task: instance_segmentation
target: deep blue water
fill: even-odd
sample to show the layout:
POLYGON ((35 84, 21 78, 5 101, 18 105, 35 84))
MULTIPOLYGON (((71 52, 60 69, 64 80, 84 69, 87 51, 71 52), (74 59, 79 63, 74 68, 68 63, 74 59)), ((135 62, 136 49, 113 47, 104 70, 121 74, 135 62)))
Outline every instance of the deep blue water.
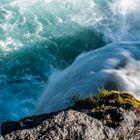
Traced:
POLYGON ((140 35, 140 16, 139 12, 140 2, 139 0, 77 0, 6 0, 0 0, 0 122, 11 120, 16 120, 32 114, 34 113, 38 100, 41 95, 47 86, 48 80, 53 75, 60 72, 70 65, 77 56, 83 52, 87 52, 104 46, 109 43, 113 42, 128 41, 139 41, 140 35))

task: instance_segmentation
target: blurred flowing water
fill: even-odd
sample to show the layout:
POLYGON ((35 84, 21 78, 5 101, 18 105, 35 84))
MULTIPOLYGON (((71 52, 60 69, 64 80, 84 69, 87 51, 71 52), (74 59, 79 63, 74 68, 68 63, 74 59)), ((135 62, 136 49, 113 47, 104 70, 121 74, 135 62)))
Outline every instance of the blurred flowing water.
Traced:
POLYGON ((49 79, 63 70, 70 65, 79 54, 93 50, 104 46, 112 42, 116 42, 127 41, 125 42, 139 41, 140 35, 140 8, 140 0, 73 0, 8 0, 0 0, 0 122, 11 120, 17 120, 26 116, 31 115, 34 113, 37 102, 47 85, 49 79))

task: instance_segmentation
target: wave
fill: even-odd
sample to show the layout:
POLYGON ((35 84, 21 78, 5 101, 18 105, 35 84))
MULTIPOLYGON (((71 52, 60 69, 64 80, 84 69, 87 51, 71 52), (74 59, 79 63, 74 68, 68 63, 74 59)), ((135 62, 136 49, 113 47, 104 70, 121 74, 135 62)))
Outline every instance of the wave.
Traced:
POLYGON ((132 93, 136 98, 140 99, 139 89, 140 85, 139 81, 140 73, 139 74, 140 68, 140 43, 130 43, 113 43, 106 46, 102 48, 82 54, 76 59, 72 65, 67 68, 61 73, 50 81, 45 92, 40 100, 37 111, 37 113, 54 112, 66 108, 73 104, 69 100, 77 96, 82 96, 97 95, 99 90, 100 89, 104 88, 104 89, 125 91, 132 93))

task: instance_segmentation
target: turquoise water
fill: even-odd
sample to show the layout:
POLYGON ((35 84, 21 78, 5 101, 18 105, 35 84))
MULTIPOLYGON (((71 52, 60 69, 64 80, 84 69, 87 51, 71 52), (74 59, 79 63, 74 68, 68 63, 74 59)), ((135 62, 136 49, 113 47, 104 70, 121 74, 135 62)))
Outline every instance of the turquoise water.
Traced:
POLYGON ((34 113, 36 104, 39 98, 47 86, 48 79, 53 75, 60 72, 65 68, 68 67, 79 54, 99 48, 111 42, 130 41, 138 41, 140 37, 140 21, 139 8, 140 4, 139 0, 114 0, 43 0, 0 0, 0 122, 11 120, 16 120, 32 114, 34 113))

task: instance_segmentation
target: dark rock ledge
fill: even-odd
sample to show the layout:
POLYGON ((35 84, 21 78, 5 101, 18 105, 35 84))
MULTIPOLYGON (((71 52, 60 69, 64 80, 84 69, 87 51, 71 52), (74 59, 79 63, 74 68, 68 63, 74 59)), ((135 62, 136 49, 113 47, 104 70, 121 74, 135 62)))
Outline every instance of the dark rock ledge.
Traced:
POLYGON ((76 100, 74 106, 65 110, 54 113, 47 114, 36 116, 29 117, 19 121, 15 122, 7 122, 3 123, 1 128, 2 132, 0 139, 9 140, 140 140, 140 114, 139 112, 140 102, 131 95, 126 93, 122 95, 123 94, 113 93, 113 94, 97 97, 89 97, 85 99, 76 100))

